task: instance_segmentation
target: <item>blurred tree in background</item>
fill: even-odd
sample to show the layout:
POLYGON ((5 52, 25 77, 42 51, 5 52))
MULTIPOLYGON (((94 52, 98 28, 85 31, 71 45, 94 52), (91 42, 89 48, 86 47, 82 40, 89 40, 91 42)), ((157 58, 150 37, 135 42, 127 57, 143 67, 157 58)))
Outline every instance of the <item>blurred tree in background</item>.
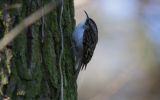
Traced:
MULTIPOLYGON (((61 85, 60 76, 59 65, 58 65, 61 48, 60 44, 61 44, 60 32, 59 25, 59 11, 60 7, 57 5, 56 9, 49 13, 48 15, 44 16, 39 20, 27 28, 19 35, 9 44, 5 47, 3 51, 0 52, 0 100, 2 99, 9 100, 9 98, 12 100, 59 100, 61 91, 60 89, 61 85)), ((71 42, 70 36, 74 28, 75 23, 74 18, 74 11, 73 0, 64 0, 64 9, 62 19, 62 26, 64 34, 64 51, 62 59, 62 66, 64 85, 64 100, 76 100, 77 97, 76 82, 74 79, 74 62, 72 53, 71 48, 71 42)), ((46 4, 53 0, 15 0, 17 1, 11 0, 0 0, 0 38, 3 38, 3 35, 7 34, 10 30, 24 19, 46 4)), ((59 2, 58 0, 54 1, 59 2)))

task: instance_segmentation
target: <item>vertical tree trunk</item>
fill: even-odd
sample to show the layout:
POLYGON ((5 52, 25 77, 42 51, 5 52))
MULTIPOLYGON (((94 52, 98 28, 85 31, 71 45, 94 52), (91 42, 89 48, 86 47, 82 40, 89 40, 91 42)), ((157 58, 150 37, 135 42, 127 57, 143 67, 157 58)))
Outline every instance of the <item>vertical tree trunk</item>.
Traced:
MULTIPOLYGON (((48 14, 26 29, 19 35, 14 39, 12 43, 7 46, 1 54, 1 58, 3 58, 0 63, 0 87, 1 93, 0 91, 1 98, 9 98, 12 100, 60 100, 60 96, 61 90, 60 92, 61 83, 59 65, 58 65, 61 48, 61 38, 59 26, 59 11, 60 7, 58 5, 57 9, 48 14)), ((74 79, 74 61, 71 48, 71 34, 73 31, 75 23, 74 18, 74 11, 73 0, 64 0, 64 9, 62 19, 62 25, 64 36, 64 51, 62 61, 62 66, 64 85, 64 100, 77 100, 77 91, 76 82, 74 79)), ((10 8, 7 12, 11 19, 8 30, 9 30, 24 19, 27 15, 28 16, 46 4, 54 0, 1 0, 0 1, 0 12, 2 12, 0 15, 2 19, 3 25, 4 23, 4 18, 2 18, 3 14, 6 13, 4 10, 5 5, 11 6, 17 3, 22 4, 21 8, 10 8)), ((3 32, 3 27, 0 26, 0 35, 5 34, 6 26, 4 24, 5 30, 3 32)), ((55 0, 57 2, 60 0, 55 0)))

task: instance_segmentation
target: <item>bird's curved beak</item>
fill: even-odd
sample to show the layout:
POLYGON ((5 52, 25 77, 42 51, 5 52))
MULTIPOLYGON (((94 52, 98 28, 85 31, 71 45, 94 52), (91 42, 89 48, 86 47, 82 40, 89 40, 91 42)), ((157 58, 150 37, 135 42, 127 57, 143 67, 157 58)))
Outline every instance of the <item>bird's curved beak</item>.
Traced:
POLYGON ((84 11, 86 15, 88 19, 89 17, 86 11, 84 9, 84 11))

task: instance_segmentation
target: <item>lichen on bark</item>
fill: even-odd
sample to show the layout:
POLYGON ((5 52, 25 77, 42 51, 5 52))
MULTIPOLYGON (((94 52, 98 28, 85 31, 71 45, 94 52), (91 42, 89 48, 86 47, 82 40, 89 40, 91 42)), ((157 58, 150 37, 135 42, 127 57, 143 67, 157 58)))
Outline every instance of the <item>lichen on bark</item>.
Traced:
MULTIPOLYGON (((1 97, 6 96, 14 100, 59 100, 60 96, 60 75, 58 63, 59 56, 61 48, 60 47, 61 40, 60 37, 60 31, 58 27, 58 16, 59 18, 58 11, 59 7, 47 15, 42 17, 42 18, 26 29, 12 41, 11 45, 12 55, 11 63, 10 68, 11 72, 9 76, 7 77, 8 83, 2 86, 4 89, 0 89, 2 92, 1 97)), ((71 34, 73 31, 75 25, 74 14, 74 9, 73 0, 64 0, 64 10, 62 20, 62 26, 64 34, 64 52, 62 62, 62 68, 64 79, 64 100, 77 100, 77 89, 76 82, 74 78, 74 61, 71 46, 71 34)), ((22 4, 22 7, 19 9, 9 10, 11 17, 13 22, 12 27, 16 26, 20 22, 27 16, 28 16, 46 4, 53 0, 20 0, 16 1, 8 0, 2 0, 0 3, 1 9, 6 4, 10 6, 18 2, 22 4)), ((0 65, 3 64, 1 61, 0 65)), ((59 0, 54 0, 57 2, 59 0)), ((1 73, 0 77, 2 77, 1 73)))

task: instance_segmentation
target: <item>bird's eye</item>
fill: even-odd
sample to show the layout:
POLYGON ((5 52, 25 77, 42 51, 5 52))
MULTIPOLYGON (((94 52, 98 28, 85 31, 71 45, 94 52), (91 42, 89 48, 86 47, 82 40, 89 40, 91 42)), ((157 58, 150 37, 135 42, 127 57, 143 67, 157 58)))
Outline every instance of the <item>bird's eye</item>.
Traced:
POLYGON ((88 25, 84 25, 84 26, 85 29, 89 29, 89 26, 88 25))

